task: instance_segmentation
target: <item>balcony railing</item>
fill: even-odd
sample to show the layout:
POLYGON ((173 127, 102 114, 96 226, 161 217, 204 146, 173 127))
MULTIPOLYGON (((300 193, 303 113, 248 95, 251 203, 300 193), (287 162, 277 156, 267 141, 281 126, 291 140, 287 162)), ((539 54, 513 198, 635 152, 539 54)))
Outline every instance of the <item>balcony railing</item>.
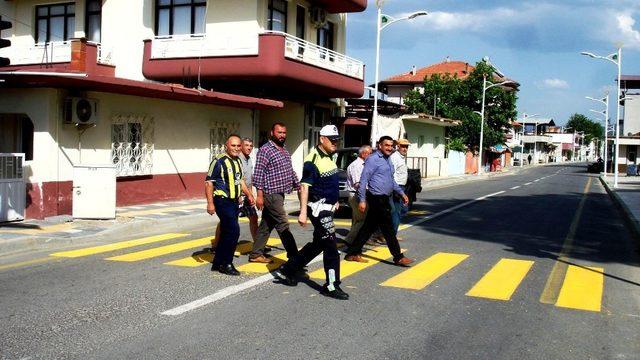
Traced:
POLYGON ((68 41, 60 41, 58 42, 50 42, 41 44, 37 44, 29 46, 13 46, 0 50, 0 56, 11 58, 10 59, 12 65, 37 64, 60 63, 71 61, 71 43, 68 41))
POLYGON ((154 37, 151 53, 151 59, 185 58, 227 56, 235 56, 258 55, 258 36, 234 35, 223 36, 214 38, 208 37, 204 34, 189 34, 187 35, 160 36, 154 37))
POLYGON ((309 64, 347 75, 358 79, 363 80, 364 70, 364 64, 360 61, 337 52, 317 45, 297 37, 285 33, 270 31, 270 33, 281 35, 285 37, 285 57, 300 61, 309 64))
POLYGON ((104 45, 100 43, 96 43, 97 51, 97 62, 100 64, 111 65, 115 65, 114 61, 113 60, 113 49, 109 47, 105 47, 104 45))
MULTIPOLYGON (((253 35, 249 36, 245 35, 227 36, 216 38, 200 34, 180 35, 155 37, 151 51, 151 59, 192 58, 209 57, 258 55, 259 50, 259 36, 253 35)), ((360 80, 364 80, 364 64, 360 61, 285 33, 269 31, 264 34, 273 34, 283 36, 285 41, 285 50, 283 55, 288 58, 353 77, 360 80)))
POLYGON ((532 143, 536 142, 547 143, 552 143, 552 137, 547 135, 526 135, 522 136, 522 141, 525 143, 532 143))

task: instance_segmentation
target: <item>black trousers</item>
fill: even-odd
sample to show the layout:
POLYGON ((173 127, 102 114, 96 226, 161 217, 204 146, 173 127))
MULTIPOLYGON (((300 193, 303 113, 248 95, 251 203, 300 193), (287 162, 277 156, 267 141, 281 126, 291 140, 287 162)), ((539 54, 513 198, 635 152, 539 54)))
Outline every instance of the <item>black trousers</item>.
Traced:
POLYGON ((285 266, 292 270, 300 270, 318 255, 323 252, 323 262, 326 278, 326 285, 340 285, 340 280, 339 269, 340 259, 336 241, 334 220, 332 211, 321 211, 316 218, 311 213, 311 208, 308 208, 310 220, 314 227, 313 238, 312 242, 308 243, 300 250, 298 254, 289 260, 285 266))
MULTIPOLYGON (((393 257, 394 261, 398 260, 404 257, 401 251, 392 222, 391 196, 385 195, 374 195, 367 191, 366 198, 368 209, 364 222, 353 243, 347 248, 347 255, 361 254, 364 245, 373 233, 379 228, 385 239, 388 247, 393 257)), ((359 211, 357 208, 352 211, 359 211)))

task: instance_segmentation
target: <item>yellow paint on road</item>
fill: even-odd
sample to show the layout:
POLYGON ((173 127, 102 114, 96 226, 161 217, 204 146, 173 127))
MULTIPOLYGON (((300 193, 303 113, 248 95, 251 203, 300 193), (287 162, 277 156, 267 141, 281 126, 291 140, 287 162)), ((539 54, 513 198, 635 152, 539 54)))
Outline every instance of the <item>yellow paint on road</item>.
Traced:
POLYGON ((195 248, 203 246, 210 246, 213 236, 206 237, 197 239, 150 249, 126 254, 105 259, 112 261, 132 262, 149 259, 181 251, 195 248))
POLYGON ((557 300, 563 278, 566 273, 569 256, 572 249, 575 236, 577 229, 591 184, 593 178, 590 177, 584 187, 583 194, 572 221, 564 243, 545 285, 545 287, 540 297, 540 302, 548 304, 554 304, 557 300))
POLYGON ((147 244, 159 242, 182 237, 190 235, 189 234, 175 233, 169 233, 165 234, 120 242, 104 245, 68 251, 58 252, 50 254, 50 256, 57 257, 75 258, 123 249, 147 244))
POLYGON ((407 215, 413 216, 422 215, 426 215, 431 213, 430 211, 424 210, 411 210, 407 212, 407 215))
POLYGON ((482 277, 466 295, 469 296, 500 300, 510 300, 513 294, 525 277, 534 263, 533 261, 510 259, 501 259, 491 270, 482 277))
MULTIPOLYGON (((356 273, 379 263, 380 262, 393 258, 391 254, 386 246, 380 246, 367 251, 362 254, 363 258, 368 259, 367 263, 354 262, 343 260, 340 263, 340 278, 344 279, 356 273)), ((323 267, 309 274, 310 278, 314 279, 325 280, 325 273, 323 267)))
MULTIPOLYGON (((211 263, 213 259, 213 255, 209 252, 204 253, 196 253, 191 256, 176 260, 164 263, 166 265, 184 267, 196 267, 211 263)), ((234 256, 238 256, 243 255, 248 253, 252 250, 253 242, 242 242, 237 245, 234 256)), ((280 244, 280 238, 269 238, 267 244, 269 246, 276 246, 280 244)))
POLYGON ((599 312, 601 310, 601 306, 604 283, 604 269, 597 267, 583 267, 570 265, 567 270, 566 275, 555 306, 580 310, 599 312))
POLYGON ((2 265, 0 265, 0 271, 20 267, 48 262, 53 260, 55 260, 49 257, 45 257, 47 258, 41 258, 30 260, 14 263, 2 265))
POLYGON ((250 262, 237 267, 237 270, 241 272, 254 273, 266 273, 270 272, 274 270, 287 261, 287 257, 286 252, 281 252, 271 257, 273 262, 269 264, 257 263, 252 263, 250 262))
POLYGON ((439 253, 434 255, 422 262, 385 281, 380 285, 385 286, 415 290, 419 290, 423 289, 466 259, 469 255, 464 254, 446 253, 439 253))

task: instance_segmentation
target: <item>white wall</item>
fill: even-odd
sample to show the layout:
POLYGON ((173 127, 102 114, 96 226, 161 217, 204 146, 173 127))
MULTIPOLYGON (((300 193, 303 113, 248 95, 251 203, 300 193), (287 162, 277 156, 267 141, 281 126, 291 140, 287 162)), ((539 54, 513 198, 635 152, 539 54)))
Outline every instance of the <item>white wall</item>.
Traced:
MULTIPOLYGON (((624 127, 623 125, 624 134, 619 134, 622 136, 628 136, 628 133, 636 134, 636 133, 640 132, 640 95, 627 95, 631 100, 625 101, 624 112, 624 127)), ((614 116, 615 118, 615 107, 613 111, 614 116)))

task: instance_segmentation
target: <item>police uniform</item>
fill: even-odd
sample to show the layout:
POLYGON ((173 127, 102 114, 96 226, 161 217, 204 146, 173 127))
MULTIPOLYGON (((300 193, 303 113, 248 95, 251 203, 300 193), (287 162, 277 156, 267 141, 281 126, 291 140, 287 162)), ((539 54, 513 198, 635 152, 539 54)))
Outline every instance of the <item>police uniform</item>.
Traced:
POLYGON ((305 159, 301 183, 309 187, 308 207, 307 211, 310 220, 314 227, 312 242, 308 243, 299 251, 298 255, 289 260, 284 266, 284 271, 290 273, 300 270, 313 259, 322 252, 326 281, 324 288, 332 292, 340 283, 339 267, 340 259, 337 248, 333 215, 334 205, 338 202, 339 194, 339 184, 338 169, 332 157, 318 148, 314 148, 305 159))
POLYGON ((232 264, 233 256, 239 238, 240 232, 238 221, 238 199, 241 194, 241 183, 243 179, 242 165, 239 158, 232 158, 226 154, 221 154, 215 160, 211 162, 206 180, 212 182, 214 187, 213 199, 216 211, 220 221, 220 239, 218 239, 215 256, 213 262, 213 268, 215 269, 221 266, 232 264))

